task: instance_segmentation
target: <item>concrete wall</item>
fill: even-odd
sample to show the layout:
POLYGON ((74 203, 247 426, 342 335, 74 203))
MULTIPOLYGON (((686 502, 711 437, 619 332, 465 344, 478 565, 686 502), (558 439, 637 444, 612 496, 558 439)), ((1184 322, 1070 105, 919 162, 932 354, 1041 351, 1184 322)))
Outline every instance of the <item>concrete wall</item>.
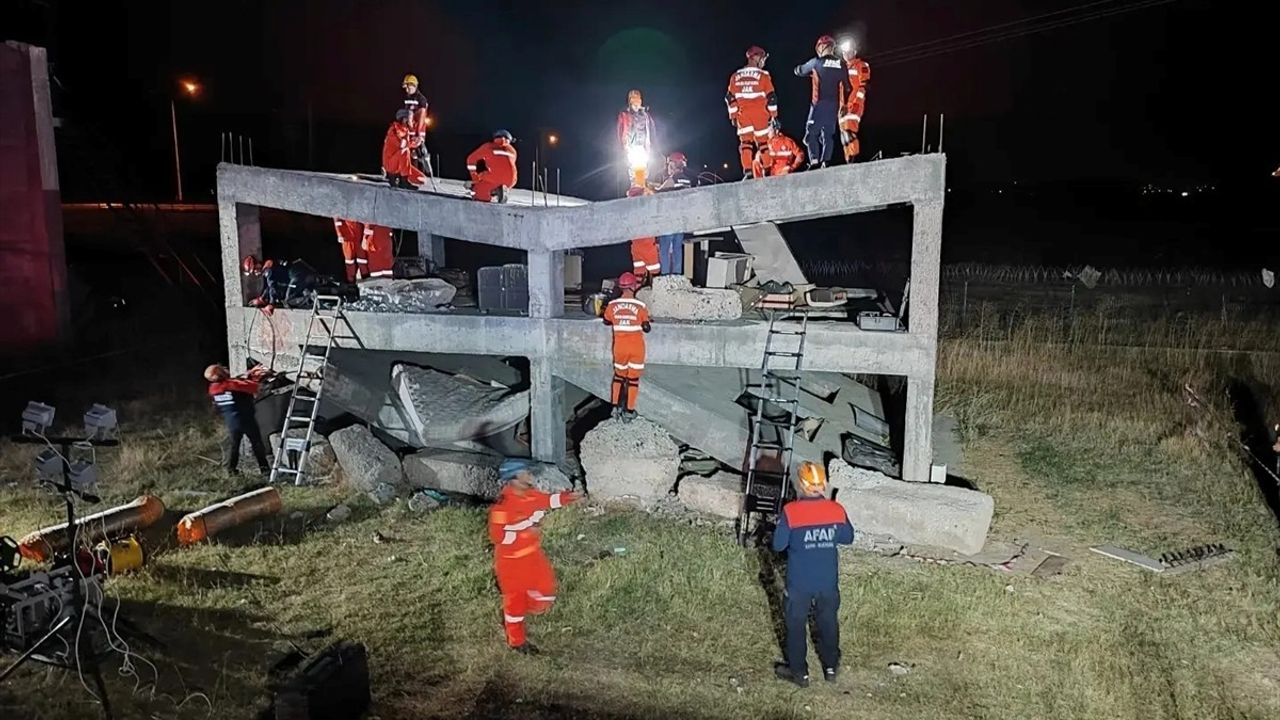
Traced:
MULTIPOLYGON (((408 192, 345 176, 223 165, 218 170, 218 195, 231 358, 240 367, 249 353, 294 352, 306 329, 306 312, 278 311, 272 323, 256 322, 253 309, 246 309, 238 269, 241 256, 262 251, 257 207, 269 207, 329 217, 345 217, 435 235, 525 250, 529 255, 530 317, 503 317, 461 312, 416 315, 348 313, 349 331, 336 340, 340 347, 409 351, 525 356, 531 360, 533 451, 542 460, 557 460, 563 454, 564 386, 562 364, 596 363, 608 375, 610 333, 596 321, 563 317, 563 250, 625 242, 634 237, 770 221, 781 222, 875 210, 894 204, 912 204, 914 216, 909 330, 904 333, 866 333, 849 324, 810 323, 804 368, 838 372, 901 375, 908 379, 903 478, 927 482, 929 475, 937 337, 942 218, 945 189, 945 156, 925 155, 849 165, 746 183, 728 183, 651 196, 568 207, 522 207, 481 203, 425 192, 408 192)), ((763 322, 746 320, 730 323, 658 323, 649 337, 647 363, 676 365, 754 368, 760 365, 767 329, 763 322)))

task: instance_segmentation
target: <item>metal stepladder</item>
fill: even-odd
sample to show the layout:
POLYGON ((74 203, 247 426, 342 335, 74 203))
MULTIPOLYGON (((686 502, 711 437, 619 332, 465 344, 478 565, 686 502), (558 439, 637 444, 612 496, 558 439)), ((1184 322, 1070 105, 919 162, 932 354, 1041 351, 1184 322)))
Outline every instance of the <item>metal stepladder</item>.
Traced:
POLYGON ((742 509, 737 526, 739 544, 746 545, 753 531, 752 516, 759 518, 777 515, 793 490, 791 482, 795 435, 801 421, 799 410, 801 375, 809 315, 806 308, 764 308, 769 321, 758 392, 753 392, 756 402, 752 419, 746 483, 742 509), (801 316, 798 329, 780 327, 780 320, 797 314, 801 316), (789 345, 794 349, 779 349, 779 345, 789 345))
POLYGON ((343 316, 343 299, 338 296, 317 294, 314 298, 300 361, 280 433, 281 445, 275 453, 269 481, 273 484, 291 475, 296 486, 305 484, 306 465, 323 392, 324 374, 334 342, 337 325, 346 320, 343 316))

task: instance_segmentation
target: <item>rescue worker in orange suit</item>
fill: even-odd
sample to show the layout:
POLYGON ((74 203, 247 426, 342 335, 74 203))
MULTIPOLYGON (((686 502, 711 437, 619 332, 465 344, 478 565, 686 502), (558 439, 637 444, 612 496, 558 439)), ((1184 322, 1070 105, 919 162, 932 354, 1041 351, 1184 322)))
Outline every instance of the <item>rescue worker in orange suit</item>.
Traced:
POLYGON ((384 142, 382 153, 382 167, 392 187, 403 188, 410 188, 422 185, 425 181, 425 175, 412 163, 410 142, 414 136, 414 132, 409 124, 411 120, 409 110, 402 109, 397 112, 395 121, 389 126, 384 142))
POLYGON ((830 683, 836 680, 841 657, 837 616, 840 603, 838 576, 838 545, 850 545, 854 538, 854 529, 843 506, 825 496, 827 483, 825 468, 813 462, 804 462, 799 465, 797 476, 801 496, 782 507, 772 541, 773 552, 787 552, 785 615, 786 643, 786 663, 775 667, 776 676, 802 687, 808 686, 807 645, 808 623, 811 613, 815 616, 817 653, 822 665, 824 679, 830 683))
POLYGON ((640 285, 639 279, 632 273, 623 273, 618 280, 621 296, 609 302, 604 311, 603 322, 613 330, 612 343, 613 365, 614 371, 611 390, 611 400, 614 407, 613 416, 628 422, 636 416, 635 408, 638 397, 638 384, 644 370, 646 349, 643 334, 651 331, 650 317, 646 305, 634 296, 640 285))
POLYGON ((406 74, 402 82, 402 87, 404 91, 403 108, 410 112, 409 125, 413 133, 410 139, 411 158, 414 164, 428 176, 432 175, 432 169, 430 163, 430 157, 425 144, 426 131, 429 122, 427 113, 429 104, 426 98, 419 90, 418 80, 414 74, 406 74))
POLYGON ((744 179, 752 176, 753 160, 760 147, 765 145, 770 127, 779 127, 777 99, 770 73, 763 68, 769 55, 759 46, 753 46, 746 51, 747 65, 734 72, 730 77, 725 98, 730 121, 735 125, 739 142, 740 159, 744 179))
POLYGON ((647 171, 651 150, 655 143, 655 125, 647 107, 643 106, 643 99, 640 91, 632 89, 628 94, 627 107, 619 112, 617 120, 617 135, 627 161, 630 172, 630 182, 632 187, 647 187, 647 171))
MULTIPOLYGON (((647 283, 655 276, 661 274, 662 268, 658 241, 656 237, 650 236, 633 239, 630 245, 632 261, 632 272, 642 285, 647 283)), ((627 193, 627 197, 637 197, 652 194, 652 191, 641 187, 631 187, 627 193)))
POLYGON ((337 238, 341 246, 345 267, 345 275, 347 283, 354 283, 359 279, 369 277, 368 260, 363 239, 365 230, 362 223, 350 220, 335 218, 334 223, 337 238))
POLYGON ((238 473, 239 454, 243 438, 248 437, 252 451, 261 473, 265 475, 270 473, 271 469, 261 431, 255 415, 254 403, 261 382, 268 369, 260 365, 249 371, 245 377, 232 377, 227 368, 221 365, 209 365, 204 372, 204 378, 209 383, 208 392, 210 399, 223 416, 227 431, 222 447, 222 466, 228 474, 238 473))
POLYGON ((508 459, 499 465, 499 476, 506 484, 489 510, 488 524, 489 536, 495 547, 495 574, 503 599, 504 630, 509 648, 526 655, 538 654, 537 648, 528 642, 526 635, 526 617, 548 611, 555 600, 556 582, 554 571, 540 544, 541 531, 538 525, 548 511, 562 507, 577 500, 580 496, 574 492, 544 493, 534 487, 528 460, 508 459))
POLYGON ((468 156, 466 161, 471 180, 472 199, 484 202, 491 202, 495 197, 499 203, 506 203, 507 194, 517 181, 517 155, 512 134, 505 130, 499 130, 494 133, 492 140, 481 145, 468 156))
POLYGON ((367 268, 366 272, 368 278, 393 277, 394 251, 391 229, 384 226, 369 224, 364 226, 361 241, 361 249, 367 258, 367 268))
POLYGON ((852 38, 844 38, 840 44, 841 54, 847 66, 850 89, 840 120, 841 136, 846 162, 852 162, 860 152, 860 144, 858 136, 861 120, 864 114, 866 97, 871 75, 869 64, 858 55, 856 41, 852 38))
POLYGON ((758 151, 753 167, 755 177, 782 175, 797 171, 805 160, 804 150, 794 140, 775 129, 770 129, 768 142, 758 151))
POLYGON ((843 59, 836 55, 834 37, 824 34, 815 43, 816 56, 794 69, 794 75, 801 77, 809 77, 811 82, 811 106, 807 122, 804 143, 808 151, 810 168, 825 167, 830 160, 834 149, 834 140, 839 128, 838 122, 846 100, 850 96, 848 69, 843 59))

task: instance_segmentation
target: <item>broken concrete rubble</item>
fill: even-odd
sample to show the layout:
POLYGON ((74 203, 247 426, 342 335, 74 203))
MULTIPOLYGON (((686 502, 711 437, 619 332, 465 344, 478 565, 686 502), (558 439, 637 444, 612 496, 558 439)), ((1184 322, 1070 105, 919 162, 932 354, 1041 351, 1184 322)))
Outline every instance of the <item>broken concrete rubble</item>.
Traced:
POLYGON ((694 287, 688 278, 678 275, 663 275, 653 279, 651 288, 644 288, 637 293, 637 297, 647 305, 650 315, 655 318, 710 321, 739 319, 742 314, 742 301, 738 291, 731 289, 707 289, 694 287))
POLYGON ((398 488, 403 487, 404 479, 400 463, 395 453, 376 438, 368 428, 362 425, 353 425, 328 435, 328 439, 347 483, 354 489, 367 493, 377 493, 379 497, 385 496, 385 489, 379 489, 380 484, 398 488))
POLYGON ((348 309, 353 311, 376 312, 434 312, 438 307, 450 305, 458 291, 454 286, 440 278, 402 279, 377 278, 359 283, 360 298, 349 305, 348 309))
POLYGON ((488 500, 496 498, 501 487, 498 475, 498 467, 502 460, 500 456, 476 453, 428 449, 405 457, 403 463, 404 473, 408 483, 415 488, 428 488, 440 491, 466 495, 488 500))
POLYGON ((742 480, 738 476, 721 472, 709 478, 694 476, 686 476, 680 480, 678 488, 678 497, 687 507, 695 511, 726 518, 737 518, 741 510, 742 480))
POLYGON ((489 436, 512 428, 529 414, 529 391, 514 392, 499 383, 484 383, 462 375, 452 375, 427 368, 401 363, 392 367, 392 383, 410 429, 422 445, 434 446, 489 436))
POLYGON ((994 505, 992 498, 984 493, 951 486, 895 480, 874 471, 853 467, 842 460, 832 459, 828 466, 831 487, 836 494, 836 499, 846 510, 857 531, 891 537, 903 543, 935 546, 970 555, 982 550, 993 515, 994 505))
MULTIPOLYGON (((336 456, 327 439, 314 433, 308 450, 305 468, 305 474, 308 484, 320 482, 329 478, 337 468, 336 456)), ((270 437, 270 452, 274 454, 279 452, 280 444, 280 433, 272 433, 270 437)), ((300 437, 304 435, 304 431, 297 431, 300 437)))
POLYGON ((606 500, 621 499, 632 499, 647 507, 653 506, 667 495, 676 479, 680 460, 678 447, 668 434, 657 425, 641 417, 628 422, 613 419, 602 422, 586 434, 580 445, 580 460, 585 473, 586 487, 593 498, 606 500))

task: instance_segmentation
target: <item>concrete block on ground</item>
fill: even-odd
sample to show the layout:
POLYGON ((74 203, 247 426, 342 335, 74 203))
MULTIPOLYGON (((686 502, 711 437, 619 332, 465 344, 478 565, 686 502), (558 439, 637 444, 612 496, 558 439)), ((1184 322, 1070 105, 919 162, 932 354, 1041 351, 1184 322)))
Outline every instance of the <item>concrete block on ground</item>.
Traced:
POLYGON ((726 518, 737 518, 741 509, 742 481, 738 476, 727 473, 717 473, 711 477, 687 476, 679 480, 678 497, 690 510, 726 518))
POLYGON ((632 499, 647 507, 653 506, 667 495, 676 480, 680 459, 679 447, 661 427, 641 417, 628 422, 612 419, 602 422, 586 434, 580 445, 579 452, 588 491, 596 499, 632 499))
POLYGON ((566 474, 554 464, 542 463, 535 463, 531 469, 531 473, 534 478, 534 485, 543 492, 554 493, 572 490, 572 482, 566 474))
POLYGON ((457 451, 427 449, 405 457, 403 463, 404 473, 409 485, 415 488, 428 488, 445 492, 461 494, 488 500, 496 498, 502 486, 498 474, 498 467, 502 460, 501 456, 457 451))
POLYGON ((934 546, 970 555, 982 551, 991 522, 994 508, 993 498, 983 493, 951 486, 895 480, 877 472, 851 466, 842 460, 833 459, 828 466, 831 487, 836 493, 836 499, 846 510, 856 531, 890 537, 905 544, 934 546))
POLYGON ((742 301, 738 291, 731 289, 707 289, 694 287, 687 277, 674 275, 663 275, 653 279, 651 288, 643 288, 636 296, 647 305, 650 315, 655 318, 710 321, 739 319, 742 314, 742 301))
POLYGON ((353 425, 328 435, 328 440, 347 483, 354 489, 368 493, 376 490, 381 483, 400 488, 405 483, 400 460, 393 451, 376 438, 368 428, 362 425, 353 425))

